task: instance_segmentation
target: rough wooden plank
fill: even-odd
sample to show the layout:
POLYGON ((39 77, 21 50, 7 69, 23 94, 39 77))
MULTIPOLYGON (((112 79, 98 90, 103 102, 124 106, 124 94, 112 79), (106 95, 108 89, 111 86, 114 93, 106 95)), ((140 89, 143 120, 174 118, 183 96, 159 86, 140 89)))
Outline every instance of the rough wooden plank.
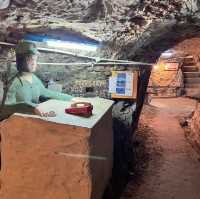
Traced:
POLYGON ((0 190, 0 198, 7 199, 13 198, 18 199, 33 199, 37 198, 48 199, 74 199, 78 198, 85 199, 100 199, 101 196, 111 174, 112 162, 112 121, 108 126, 107 123, 111 116, 111 111, 106 111, 103 119, 98 122, 96 126, 92 129, 62 124, 58 124, 41 120, 36 118, 27 118, 15 115, 1 123, 0 132, 2 139, 2 166, 0 178, 2 182, 2 186, 0 190), (102 157, 106 159, 96 159, 92 157, 102 157), (101 177, 102 180, 96 179, 96 177, 101 177))

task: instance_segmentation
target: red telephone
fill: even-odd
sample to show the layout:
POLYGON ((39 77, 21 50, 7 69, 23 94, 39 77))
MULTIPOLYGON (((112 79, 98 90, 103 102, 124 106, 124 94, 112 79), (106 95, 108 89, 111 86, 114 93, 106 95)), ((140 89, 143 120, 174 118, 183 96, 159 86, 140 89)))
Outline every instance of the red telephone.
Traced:
POLYGON ((85 117, 90 117, 92 114, 93 107, 91 103, 85 102, 75 102, 77 103, 73 103, 70 108, 66 108, 65 111, 65 113, 77 115, 85 117))

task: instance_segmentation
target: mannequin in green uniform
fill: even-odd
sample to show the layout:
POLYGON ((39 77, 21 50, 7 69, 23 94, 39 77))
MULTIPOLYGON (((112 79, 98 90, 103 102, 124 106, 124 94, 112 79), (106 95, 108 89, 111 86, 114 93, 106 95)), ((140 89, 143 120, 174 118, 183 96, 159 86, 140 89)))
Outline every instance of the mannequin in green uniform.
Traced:
POLYGON ((37 68, 37 62, 38 52, 35 44, 31 42, 26 41, 22 41, 16 45, 16 64, 18 72, 18 73, 14 79, 9 87, 6 98, 5 104, 8 105, 19 104, 24 103, 33 107, 37 107, 37 104, 41 102, 39 100, 41 96, 47 98, 60 100, 69 101, 73 99, 73 96, 70 96, 70 95, 52 91, 44 87, 43 83, 41 81, 37 76, 32 73, 35 72, 37 68))

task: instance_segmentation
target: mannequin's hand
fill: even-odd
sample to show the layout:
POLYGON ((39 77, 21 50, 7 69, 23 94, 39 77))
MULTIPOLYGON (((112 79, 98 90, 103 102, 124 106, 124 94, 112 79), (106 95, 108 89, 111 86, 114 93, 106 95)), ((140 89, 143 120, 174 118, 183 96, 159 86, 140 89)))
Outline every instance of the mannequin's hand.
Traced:
POLYGON ((39 111, 39 109, 35 108, 34 111, 35 114, 40 116, 43 117, 56 117, 56 113, 54 111, 44 112, 39 111))

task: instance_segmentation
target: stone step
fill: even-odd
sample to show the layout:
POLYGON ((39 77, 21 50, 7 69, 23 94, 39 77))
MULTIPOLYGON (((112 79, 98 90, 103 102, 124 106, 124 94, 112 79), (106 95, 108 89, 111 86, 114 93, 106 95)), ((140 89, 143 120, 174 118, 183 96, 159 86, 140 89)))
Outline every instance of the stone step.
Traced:
POLYGON ((194 71, 198 72, 199 70, 200 69, 196 66, 192 66, 194 65, 190 66, 186 65, 188 66, 182 66, 183 73, 184 72, 196 72, 194 71))
POLYGON ((191 59, 194 60, 194 56, 190 55, 183 57, 184 61, 185 60, 191 59))
POLYGON ((184 65, 187 64, 195 64, 195 60, 193 56, 186 56, 185 58, 184 56, 182 60, 184 65))
POLYGON ((186 88, 185 91, 185 96, 190 97, 200 98, 200 87, 199 89, 197 88, 198 89, 192 88, 186 88))
POLYGON ((200 89, 200 84, 198 83, 185 83, 184 87, 185 85, 185 88, 193 88, 200 89))
POLYGON ((193 78, 200 77, 200 72, 185 72, 183 73, 185 78, 193 78))
POLYGON ((195 77, 197 78, 184 78, 184 82, 187 83, 199 84, 200 86, 200 77, 195 77))
POLYGON ((182 64, 185 65, 195 65, 197 63, 194 61, 183 61, 182 64))

